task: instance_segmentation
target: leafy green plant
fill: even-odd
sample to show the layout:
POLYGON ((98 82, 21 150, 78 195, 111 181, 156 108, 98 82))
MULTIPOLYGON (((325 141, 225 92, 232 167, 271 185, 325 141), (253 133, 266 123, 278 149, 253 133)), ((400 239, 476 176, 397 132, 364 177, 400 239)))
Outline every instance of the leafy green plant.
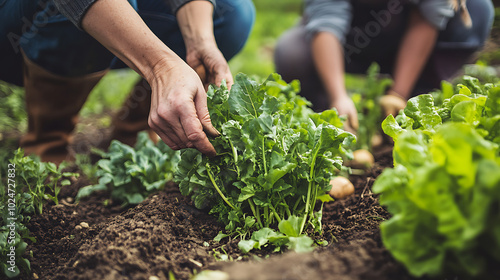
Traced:
POLYGON ((13 155, 3 151, 1 154, 2 162, 8 163, 1 167, 0 178, 2 185, 0 189, 0 214, 2 218, 0 222, 0 275, 4 275, 10 278, 19 275, 21 270, 30 271, 30 262, 26 259, 22 257, 25 252, 27 239, 36 242, 35 238, 31 237, 28 229, 26 226, 32 215, 42 213, 44 203, 49 199, 57 204, 58 200, 57 196, 62 186, 69 185, 70 181, 63 178, 79 175, 71 172, 63 172, 64 164, 57 167, 52 163, 40 162, 39 157, 28 156, 24 156, 24 152, 19 148, 13 155))
POLYGON ((457 84, 457 90, 453 90, 452 87, 443 92, 442 101, 440 105, 435 105, 433 95, 429 94, 420 95, 409 100, 406 107, 396 118, 389 116, 383 121, 382 126, 384 132, 396 140, 398 136, 402 131, 409 130, 421 130, 430 135, 436 127, 446 122, 461 122, 466 123, 472 126, 487 140, 500 144, 500 84, 495 85, 490 83, 482 85, 477 79, 469 76, 464 76, 462 80, 464 84, 457 84))
POLYGON ((357 132, 357 140, 355 144, 355 149, 365 149, 371 151, 371 138, 378 132, 382 122, 382 112, 379 105, 379 100, 385 93, 388 87, 392 85, 392 80, 389 78, 384 78, 380 76, 380 67, 374 62, 367 71, 366 79, 362 88, 355 93, 351 95, 351 97, 355 105, 358 112, 359 128, 357 132))
POLYGON ((66 166, 64 163, 57 166, 53 163, 49 162, 41 162, 39 158, 35 156, 24 156, 24 153, 22 149, 18 149, 15 153, 11 163, 16 166, 16 177, 20 186, 24 186, 28 189, 23 191, 27 192, 32 197, 33 201, 32 202, 37 214, 41 214, 46 200, 49 199, 58 205, 58 195, 62 187, 71 184, 70 180, 65 178, 74 177, 78 177, 79 173, 67 172, 63 172, 63 170, 66 166))
POLYGON ((168 146, 161 141, 155 145, 150 139, 146 132, 139 133, 137 142, 134 148, 115 140, 113 140, 107 153, 102 154, 103 158, 97 163, 98 169, 96 174, 99 178, 99 183, 95 185, 87 186, 80 189, 77 195, 77 200, 89 195, 94 191, 111 189, 111 198, 121 203, 125 206, 131 204, 139 204, 150 194, 164 188, 165 183, 172 180, 179 158, 179 152, 171 150, 168 146))
POLYGON ((381 224, 382 240, 394 257, 405 265, 411 274, 418 276, 426 275, 437 276, 452 274, 481 279, 489 278, 485 273, 488 263, 500 261, 500 220, 498 214, 500 210, 500 151, 499 147, 500 119, 500 87, 490 84, 480 85, 477 79, 465 76, 462 80, 466 84, 459 84, 456 89, 448 86, 440 105, 434 104, 432 95, 423 95, 410 99, 406 108, 395 118, 389 115, 382 125, 385 133, 394 139, 394 168, 385 170, 376 181, 373 188, 374 192, 381 193, 380 203, 386 206, 394 217, 381 224))
POLYGON ((26 129, 26 125, 25 121, 27 117, 25 109, 24 95, 24 91, 22 88, 0 81, 0 131, 16 130, 23 131, 26 129))
POLYGON ((430 136, 420 130, 403 132, 399 135, 394 148, 395 168, 385 170, 375 183, 373 190, 381 194, 380 203, 387 206, 393 217, 380 225, 384 244, 398 261, 402 262, 414 276, 430 275, 434 276, 450 273, 480 277, 484 271, 489 260, 500 261, 500 220, 498 214, 500 210, 500 158, 495 156, 498 152, 498 145, 483 139, 480 134, 469 125, 461 123, 448 123, 436 128, 436 132, 430 136))
MULTIPOLYGON (((320 114, 314 113, 307 106, 308 102, 296 95, 300 87, 297 81, 287 84, 276 74, 271 75, 261 85, 242 74, 238 74, 230 92, 224 84, 219 88, 211 87, 208 92, 208 105, 212 122, 222 135, 211 141, 217 152, 217 157, 210 158, 193 149, 187 149, 182 152, 175 178, 182 194, 191 196, 196 207, 203 208, 210 207, 210 213, 218 215, 220 221, 224 223, 229 234, 239 234, 243 239, 253 231, 263 230, 251 236, 261 240, 261 234, 268 235, 275 240, 280 240, 282 246, 300 237, 309 226, 317 231, 321 230, 321 210, 314 212, 317 199, 325 201, 332 199, 325 193, 331 189, 329 181, 341 167, 342 161, 341 156, 345 153, 343 143, 354 139, 353 135, 338 128, 343 124, 335 110, 328 110, 320 114), (294 235, 283 231, 284 225, 294 224, 294 235), (280 224, 281 234, 271 234, 269 228, 280 224)), ((240 247, 245 251, 255 246, 260 247, 262 242, 242 241, 240 247)))

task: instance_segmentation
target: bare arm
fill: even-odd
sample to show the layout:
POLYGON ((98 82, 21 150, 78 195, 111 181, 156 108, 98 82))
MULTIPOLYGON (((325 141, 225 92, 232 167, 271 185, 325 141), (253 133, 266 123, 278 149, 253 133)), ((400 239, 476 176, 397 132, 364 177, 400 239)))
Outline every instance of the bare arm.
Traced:
POLYGON ((150 30, 126 0, 99 0, 90 7, 82 21, 82 28, 148 81, 152 88, 152 100, 149 124, 167 145, 174 149, 193 147, 208 155, 215 155, 215 151, 203 130, 214 136, 219 134, 211 124, 206 104, 206 94, 198 75, 171 50, 160 41, 150 30))
POLYGON ((352 101, 348 95, 345 87, 344 74, 344 65, 343 48, 338 39, 333 34, 326 32, 318 32, 312 40, 312 54, 315 65, 318 72, 329 97, 330 103, 330 107, 335 107, 341 115, 347 115, 349 120, 349 124, 355 131, 358 127, 358 122, 356 109, 352 101))
POLYGON ((183 5, 176 14, 186 47, 187 54, 186 61, 199 74, 206 86, 210 84, 220 85, 221 81, 225 79, 229 87, 234 82, 227 62, 218 48, 214 37, 213 22, 212 18, 213 14, 213 5, 207 1, 193 1, 183 5))
POLYGON ((391 93, 395 95, 399 95, 404 99, 408 99, 410 96, 414 86, 424 67, 433 49, 437 39, 438 33, 437 28, 423 18, 418 9, 414 9, 411 13, 409 26, 400 46, 397 57, 394 72, 394 84, 391 93))

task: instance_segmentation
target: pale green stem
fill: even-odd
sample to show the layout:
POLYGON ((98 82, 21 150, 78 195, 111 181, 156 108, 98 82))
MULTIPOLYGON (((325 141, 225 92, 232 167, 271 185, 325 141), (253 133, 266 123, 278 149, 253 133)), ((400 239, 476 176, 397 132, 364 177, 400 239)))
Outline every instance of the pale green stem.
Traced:
POLYGON ((260 219, 260 214, 257 207, 257 210, 252 199, 249 199, 249 204, 252 211, 257 220, 257 221, 261 228, 263 228, 263 226, 260 219))
POLYGON ((214 186, 216 190, 224 201, 233 209, 236 210, 236 209, 228 200, 224 194, 223 194, 218 186, 215 181, 212 174, 210 167, 210 166, 207 162, 206 166, 207 168, 207 172, 211 181, 214 186))

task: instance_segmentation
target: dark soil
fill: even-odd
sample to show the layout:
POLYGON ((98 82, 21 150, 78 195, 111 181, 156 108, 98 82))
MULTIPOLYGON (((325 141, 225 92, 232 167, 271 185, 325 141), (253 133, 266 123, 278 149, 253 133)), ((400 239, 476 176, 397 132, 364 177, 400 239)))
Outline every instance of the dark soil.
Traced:
POLYGON ((188 279, 196 272, 207 269, 224 271, 232 279, 411 279, 403 267, 395 262, 382 245, 378 229, 379 223, 390 216, 378 203, 378 197, 371 192, 371 185, 384 168, 392 165, 391 149, 385 149, 375 153, 377 164, 364 175, 350 177, 356 188, 355 194, 344 200, 335 201, 325 205, 323 218, 324 230, 322 238, 329 242, 328 247, 319 247, 313 253, 305 254, 286 253, 282 255, 271 255, 268 260, 262 261, 271 253, 265 250, 253 256, 242 256, 237 246, 238 240, 224 239, 219 243, 212 240, 223 228, 212 216, 194 208, 189 200, 180 195, 175 185, 168 185, 166 190, 153 196, 134 208, 126 209, 104 203, 109 196, 106 192, 97 193, 77 204, 72 203, 78 189, 90 183, 83 177, 61 192, 62 204, 46 206, 44 214, 33 218, 28 226, 38 241, 29 245, 27 252, 32 251, 33 255, 28 257, 32 265, 32 275, 25 275, 22 279, 167 279, 171 273, 178 279, 188 279), (225 262, 220 259, 245 260, 241 262, 225 262), (88 223, 88 228, 79 226, 82 221, 88 223), (246 262, 251 259, 261 259, 259 261, 246 262))
POLYGON ((355 194, 344 200, 336 201, 325 205, 323 218, 324 230, 323 237, 330 242, 329 246, 322 248, 317 248, 314 252, 306 254, 298 254, 291 252, 278 256, 274 256, 265 261, 239 262, 228 264, 218 263, 209 267, 211 269, 224 271, 229 275, 229 279, 245 280, 256 279, 268 280, 275 279, 342 279, 412 279, 403 267, 397 263, 383 246, 378 229, 381 221, 389 218, 387 211, 378 204, 378 196, 371 193, 371 188, 376 177, 382 172, 384 167, 388 167, 392 165, 391 149, 386 149, 375 153, 377 164, 363 176, 350 176, 355 186, 355 194))

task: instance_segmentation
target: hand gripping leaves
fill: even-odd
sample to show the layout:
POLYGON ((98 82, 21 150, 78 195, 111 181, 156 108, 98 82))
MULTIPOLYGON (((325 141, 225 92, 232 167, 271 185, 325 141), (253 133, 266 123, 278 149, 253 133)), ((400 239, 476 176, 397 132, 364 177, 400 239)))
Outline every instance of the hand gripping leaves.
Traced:
POLYGON ((261 85, 242 74, 236 76, 236 82, 229 92, 224 84, 219 88, 211 88, 208 92, 208 105, 212 122, 222 135, 211 141, 218 153, 216 157, 210 159, 193 149, 183 150, 175 177, 182 194, 190 195, 198 208, 210 207, 210 212, 218 215, 221 222, 225 223, 227 232, 239 234, 244 239, 247 234, 256 230, 252 236, 253 244, 239 244, 244 251, 257 248, 269 241, 274 244, 285 245, 296 249, 304 245, 292 245, 298 242, 295 238, 303 237, 304 230, 310 227, 317 231, 321 230, 321 207, 315 212, 316 200, 326 201, 331 199, 326 193, 331 188, 329 181, 342 164, 341 155, 345 152, 341 145, 346 141, 353 140, 353 135, 338 128, 342 123, 336 111, 330 110, 320 114, 314 113, 307 107, 308 102, 295 94, 300 89, 297 81, 287 84, 276 74, 272 75, 261 85), (269 228, 278 225, 281 233, 270 233, 269 228))

